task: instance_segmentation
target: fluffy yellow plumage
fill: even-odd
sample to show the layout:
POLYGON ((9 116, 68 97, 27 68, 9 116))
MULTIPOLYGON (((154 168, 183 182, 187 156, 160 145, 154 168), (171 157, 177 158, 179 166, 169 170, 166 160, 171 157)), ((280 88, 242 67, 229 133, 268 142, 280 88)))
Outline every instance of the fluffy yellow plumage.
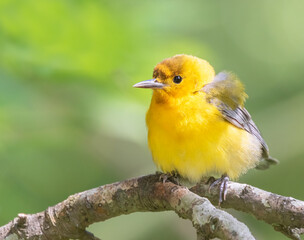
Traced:
POLYGON ((250 117, 249 113, 242 107, 246 96, 243 86, 234 75, 227 73, 221 73, 216 76, 213 67, 206 61, 190 55, 177 55, 163 61, 156 66, 153 73, 153 79, 135 84, 134 87, 147 88, 153 88, 151 104, 146 116, 146 121, 148 129, 148 142, 155 163, 164 173, 172 173, 176 172, 183 177, 193 182, 197 182, 204 176, 226 174, 234 180, 251 168, 258 166, 262 158, 267 162, 259 168, 267 168, 269 164, 276 162, 268 156, 268 148, 250 117))

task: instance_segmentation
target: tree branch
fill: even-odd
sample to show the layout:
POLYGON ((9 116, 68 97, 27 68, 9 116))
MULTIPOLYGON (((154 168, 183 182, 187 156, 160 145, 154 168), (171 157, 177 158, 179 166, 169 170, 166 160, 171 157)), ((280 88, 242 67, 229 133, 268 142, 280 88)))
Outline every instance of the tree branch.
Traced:
MULTIPOLYGON (((209 185, 201 183, 190 189, 169 182, 163 183, 159 180, 160 174, 145 176, 107 185, 72 195, 64 201, 37 214, 21 214, 5 226, 0 227, 0 239, 73 239, 98 239, 84 229, 93 223, 103 221, 124 214, 129 214, 135 212, 174 210, 180 217, 191 220, 197 231, 198 239, 209 239, 217 237, 223 239, 254 239, 247 227, 229 214, 213 206, 206 197, 214 203, 218 203, 218 188, 212 188, 210 194, 207 189, 209 185)), ((303 233, 304 223, 304 202, 270 193, 244 184, 229 182, 228 186, 227 199, 221 206, 227 208, 232 208, 253 214, 257 218, 275 226, 276 230, 280 231, 294 239, 303 233)))
MULTIPOLYGON (((229 182, 227 192, 226 200, 220 206, 224 208, 231 208, 251 214, 260 220, 272 225, 276 231, 280 231, 292 239, 300 239, 300 234, 303 234, 304 224, 304 202, 293 198, 279 195, 262 190, 246 184, 242 184, 234 182, 229 182)), ((217 204, 219 197, 219 192, 217 188, 212 189, 209 192, 209 184, 200 183, 190 189, 192 191, 197 194, 208 198, 212 203, 217 204)))

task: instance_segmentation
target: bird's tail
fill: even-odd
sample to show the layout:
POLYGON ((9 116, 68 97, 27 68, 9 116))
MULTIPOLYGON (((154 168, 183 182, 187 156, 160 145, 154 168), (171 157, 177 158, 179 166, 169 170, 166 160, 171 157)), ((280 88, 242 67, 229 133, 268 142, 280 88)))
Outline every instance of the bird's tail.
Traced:
POLYGON ((256 169, 263 170, 268 169, 271 165, 275 165, 279 163, 280 162, 276 159, 269 156, 270 157, 264 158, 262 159, 256 167, 256 169))

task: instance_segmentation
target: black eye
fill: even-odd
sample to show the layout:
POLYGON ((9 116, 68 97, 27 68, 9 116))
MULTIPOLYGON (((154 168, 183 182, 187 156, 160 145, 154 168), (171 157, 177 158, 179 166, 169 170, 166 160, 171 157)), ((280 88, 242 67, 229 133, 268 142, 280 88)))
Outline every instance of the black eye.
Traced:
POLYGON ((174 77, 173 82, 177 84, 178 84, 182 81, 182 77, 178 75, 174 77))

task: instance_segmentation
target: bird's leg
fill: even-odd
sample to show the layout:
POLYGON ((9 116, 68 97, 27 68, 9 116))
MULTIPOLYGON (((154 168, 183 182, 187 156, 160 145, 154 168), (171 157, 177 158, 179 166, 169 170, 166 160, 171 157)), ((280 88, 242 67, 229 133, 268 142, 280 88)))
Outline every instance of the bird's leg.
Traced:
POLYGON ((168 181, 169 181, 177 185, 180 185, 179 178, 179 177, 178 173, 174 171, 169 173, 163 173, 158 171, 155 173, 160 174, 159 180, 163 182, 164 183, 168 181))
POLYGON ((224 174, 218 179, 216 181, 214 177, 210 177, 207 182, 207 183, 211 183, 208 189, 208 190, 210 194, 210 189, 214 187, 215 185, 220 184, 219 199, 219 205, 218 203, 219 207, 221 203, 226 200, 227 188, 227 183, 229 182, 229 178, 227 174, 224 174), (212 180, 212 184, 211 182, 212 180))

